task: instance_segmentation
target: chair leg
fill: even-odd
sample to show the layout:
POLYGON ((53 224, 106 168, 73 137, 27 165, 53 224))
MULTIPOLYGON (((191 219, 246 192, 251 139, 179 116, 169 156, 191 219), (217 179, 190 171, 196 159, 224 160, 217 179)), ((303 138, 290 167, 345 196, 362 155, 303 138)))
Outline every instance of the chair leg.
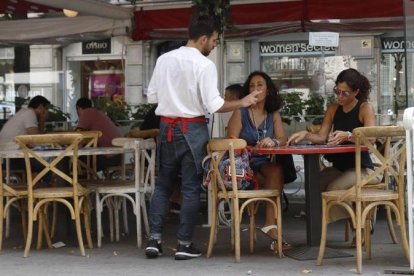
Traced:
POLYGON ((123 197, 122 200, 122 209, 123 219, 124 233, 128 235, 129 233, 128 219, 127 212, 127 203, 126 201, 127 199, 123 197))
POLYGON ((322 263, 325 251, 327 234, 327 203, 326 199, 322 198, 322 221, 321 238, 319 252, 317 260, 317 265, 321 265, 322 263))
POLYGON ((280 258, 282 258, 284 256, 282 248, 283 244, 282 231, 282 222, 281 203, 281 199, 280 197, 276 197, 276 204, 277 210, 275 210, 275 214, 277 214, 275 224, 276 222, 277 227, 277 231, 278 247, 278 253, 280 258))
POLYGON ((407 237, 406 227, 405 216, 405 207, 403 206, 401 207, 399 207, 400 219, 400 227, 402 243, 405 256, 408 261, 410 260, 409 245, 407 237))
MULTIPOLYGON (((9 238, 10 236, 10 210, 7 213, 6 217, 5 234, 5 238, 9 238)), ((8 198, 6 198, 6 201, 10 199, 8 198)))
MULTIPOLYGON (((25 247, 24 253, 23 257, 28 257, 32 241, 33 229, 33 207, 31 206, 28 211, 28 222, 27 235, 25 247)), ((29 204, 30 206, 30 201, 29 204)))
POLYGON ((137 244, 138 248, 141 248, 142 246, 142 234, 141 215, 141 198, 139 193, 138 191, 135 195, 135 209, 136 207, 135 213, 136 217, 137 235, 137 244))
POLYGON ((248 211, 250 220, 249 225, 249 241, 250 253, 254 253, 255 241, 255 209, 255 203, 253 202, 248 205, 248 211))
POLYGON ((231 227, 231 248, 234 252, 235 248, 235 218, 234 220, 235 213, 233 205, 233 201, 235 200, 231 200, 231 206, 229 206, 232 220, 231 227))
POLYGON ((141 202, 142 218, 144 223, 144 227, 147 235, 148 237, 150 234, 149 226, 148 217, 146 205, 145 198, 145 194, 141 193, 140 194, 141 198, 141 202))
POLYGON ((116 242, 119 242, 120 238, 119 218, 119 211, 121 206, 120 206, 122 199, 117 197, 115 198, 114 199, 114 208, 115 226, 115 238, 116 242))
POLYGON ((396 244, 398 243, 398 238, 397 238, 393 224, 392 216, 390 208, 387 206, 385 206, 386 212, 386 217, 388 229, 393 243, 396 244))
POLYGON ((27 202, 24 200, 19 200, 20 207, 21 213, 21 219, 22 229, 24 240, 28 239, 27 238, 27 212, 26 210, 27 206, 27 202))
POLYGON ((108 203, 106 203, 108 211, 109 216, 110 232, 110 238, 111 242, 114 242, 114 209, 112 198, 107 198, 106 201, 108 203))
POLYGON ((46 205, 43 213, 42 211, 43 221, 43 229, 46 242, 49 249, 53 248, 52 247, 52 243, 50 234, 49 229, 49 225, 47 215, 47 207, 46 205))
POLYGON ((362 213, 361 208, 361 202, 356 202, 356 206, 355 210, 356 214, 356 247, 357 255, 356 257, 357 273, 362 273, 362 232, 361 213, 362 213))
POLYGON ((2 249, 3 235, 4 217, 4 197, 2 196, 0 196, 0 253, 2 249))
MULTIPOLYGON (((85 252, 83 241, 81 226, 80 217, 79 206, 75 206, 75 222, 77 235, 79 247, 82 257, 86 255, 85 252)), ((78 202, 75 202, 75 204, 78 204, 78 202)))
POLYGON ((88 246, 89 250, 93 248, 93 243, 91 235, 90 218, 90 214, 89 203, 86 197, 85 198, 83 204, 83 215, 85 228, 85 232, 88 246))
POLYGON ((210 220, 211 224, 210 229, 210 233, 208 245, 207 254, 207 258, 209 258, 211 256, 214 244, 215 244, 216 234, 218 219, 218 209, 217 202, 212 196, 212 203, 211 218, 210 220))
POLYGON ((43 208, 40 208, 38 214, 38 227, 37 244, 36 249, 39 250, 41 249, 42 245, 43 234, 43 230, 44 218, 42 212, 43 208))
POLYGON ((363 231, 365 239, 364 242, 365 246, 365 250, 367 259, 371 260, 372 259, 371 242, 371 220, 367 220, 366 219, 365 224, 363 231))
POLYGON ((53 202, 52 218, 51 233, 51 238, 53 238, 55 237, 56 229, 57 213, 58 212, 57 210, 58 206, 57 208, 57 202, 53 202))
POLYGON ((236 199, 234 199, 233 202, 233 208, 234 234, 235 254, 235 260, 238 264, 240 261, 240 215, 241 217, 239 206, 239 201, 236 199))
POLYGON ((95 207, 97 226, 97 245, 99 249, 101 247, 102 233, 102 223, 101 218, 103 206, 100 203, 100 197, 98 192, 96 192, 95 195, 95 207))

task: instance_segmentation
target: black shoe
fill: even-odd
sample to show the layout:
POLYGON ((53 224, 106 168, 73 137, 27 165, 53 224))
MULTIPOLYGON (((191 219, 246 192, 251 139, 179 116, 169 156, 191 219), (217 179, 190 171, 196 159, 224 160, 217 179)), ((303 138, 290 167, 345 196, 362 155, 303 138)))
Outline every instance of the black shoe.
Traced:
POLYGON ((155 258, 162 255, 163 253, 160 241, 154 239, 150 239, 145 250, 145 255, 146 253, 147 258, 155 258))
POLYGON ((180 245, 180 243, 177 247, 177 250, 175 254, 175 260, 186 260, 199 257, 201 256, 201 254, 200 250, 199 250, 193 246, 192 242, 190 245, 180 245))

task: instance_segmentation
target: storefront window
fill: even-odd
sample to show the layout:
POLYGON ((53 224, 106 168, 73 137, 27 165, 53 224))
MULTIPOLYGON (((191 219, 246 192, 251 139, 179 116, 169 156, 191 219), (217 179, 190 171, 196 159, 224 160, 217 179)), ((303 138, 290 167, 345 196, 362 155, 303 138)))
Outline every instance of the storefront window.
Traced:
MULTIPOLYGON (((88 97, 94 102, 102 108, 111 105, 116 105, 116 102, 124 102, 125 96, 125 83, 121 60, 89 60, 87 61, 72 61, 68 62, 67 81, 68 102, 66 103, 67 111, 71 114, 71 118, 77 118, 76 111, 76 101, 81 97, 88 97)), ((119 114, 115 114, 113 120, 123 119, 125 116, 119 114)))
POLYGON ((13 72, 14 58, 14 52, 13 48, 0 48, 0 120, 5 120, 9 116, 14 113, 14 85, 9 76, 13 72))

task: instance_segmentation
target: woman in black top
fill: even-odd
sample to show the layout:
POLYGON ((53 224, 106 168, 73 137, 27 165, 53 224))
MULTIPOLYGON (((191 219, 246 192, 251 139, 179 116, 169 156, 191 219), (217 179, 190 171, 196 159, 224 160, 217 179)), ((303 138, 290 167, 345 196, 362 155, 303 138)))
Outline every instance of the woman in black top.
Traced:
MULTIPOLYGON (((371 87, 367 78, 354 69, 346 69, 339 74, 335 82, 334 92, 337 98, 337 103, 329 105, 320 129, 318 133, 312 133, 305 131, 301 131, 293 134, 288 140, 288 144, 296 143, 302 140, 307 140, 315 144, 326 144, 337 145, 355 142, 352 133, 353 129, 358 127, 375 125, 375 117, 372 105, 367 102, 371 87)), ((351 187, 355 184, 355 153, 342 153, 338 154, 326 155, 326 158, 332 163, 332 167, 325 168, 321 173, 321 191, 345 190, 351 187)), ((330 213, 330 221, 333 221, 350 217, 342 207, 335 206, 330 213)), ((362 166, 362 173, 369 174, 373 166, 373 164, 368 153, 364 152, 361 156, 362 166)), ((377 179, 371 182, 378 183, 377 179)))

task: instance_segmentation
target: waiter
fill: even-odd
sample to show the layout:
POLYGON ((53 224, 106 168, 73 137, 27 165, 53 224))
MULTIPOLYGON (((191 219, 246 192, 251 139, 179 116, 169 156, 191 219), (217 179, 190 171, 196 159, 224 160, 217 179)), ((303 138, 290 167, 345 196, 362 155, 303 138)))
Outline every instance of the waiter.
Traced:
POLYGON ((202 256, 201 252, 193 245, 192 241, 196 218, 199 210, 200 194, 200 185, 202 181, 202 169, 201 165, 209 138, 208 130, 205 117, 205 113, 228 112, 243 107, 247 107, 257 102, 258 91, 253 92, 241 100, 233 101, 226 101, 221 97, 217 87, 217 70, 214 63, 206 57, 217 46, 220 28, 212 18, 203 16, 192 20, 189 29, 189 39, 186 45, 162 55, 158 58, 148 89, 148 103, 158 103, 155 113, 161 117, 157 162, 158 166, 158 175, 153 196, 151 201, 149 218, 150 222, 150 237, 145 251, 147 258, 154 258, 163 254, 161 245, 163 225, 166 210, 166 206, 174 187, 176 176, 181 173, 182 181, 181 185, 182 201, 180 216, 180 224, 177 235, 178 244, 175 256, 175 260, 185 260, 202 256))

